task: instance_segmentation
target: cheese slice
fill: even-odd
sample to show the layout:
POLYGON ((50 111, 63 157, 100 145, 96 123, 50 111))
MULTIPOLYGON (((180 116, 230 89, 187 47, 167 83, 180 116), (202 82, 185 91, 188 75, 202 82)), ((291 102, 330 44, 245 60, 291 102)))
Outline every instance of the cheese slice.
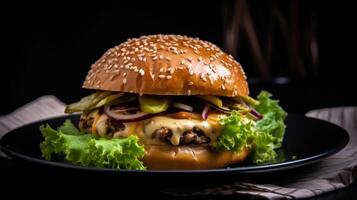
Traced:
POLYGON ((154 132, 162 127, 166 127, 172 131, 172 136, 170 140, 171 144, 177 146, 179 145, 181 136, 186 132, 193 129, 195 127, 203 131, 204 134, 211 139, 211 142, 215 142, 221 130, 220 126, 210 124, 215 122, 212 120, 196 120, 178 119, 174 119, 169 117, 161 116, 157 116, 147 120, 144 124, 144 132, 147 137, 152 138, 152 135, 154 132))

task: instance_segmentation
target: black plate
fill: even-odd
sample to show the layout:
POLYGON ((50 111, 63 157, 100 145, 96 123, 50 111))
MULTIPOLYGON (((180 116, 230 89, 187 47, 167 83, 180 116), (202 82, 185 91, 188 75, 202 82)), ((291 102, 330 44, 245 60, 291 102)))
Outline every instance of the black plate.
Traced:
POLYGON ((298 115, 290 114, 286 119, 287 128, 282 148, 278 150, 278 158, 272 162, 256 165, 249 163, 245 163, 227 168, 203 170, 177 170, 173 171, 157 170, 138 171, 132 170, 117 170, 102 168, 78 166, 59 162, 49 161, 42 159, 39 148, 39 144, 43 139, 39 131, 39 124, 48 123, 53 127, 61 125, 66 118, 71 118, 74 123, 78 122, 79 116, 75 115, 55 118, 33 123, 14 130, 4 136, 0 142, 1 148, 5 153, 14 158, 22 160, 29 161, 34 164, 40 164, 44 166, 64 169, 99 173, 102 174, 139 176, 158 175, 156 174, 167 175, 178 174, 191 176, 196 174, 207 175, 217 175, 248 174, 248 175, 268 172, 272 172, 299 167, 313 163, 333 154, 342 149, 349 142, 349 137, 345 130, 337 126, 327 122, 298 115))

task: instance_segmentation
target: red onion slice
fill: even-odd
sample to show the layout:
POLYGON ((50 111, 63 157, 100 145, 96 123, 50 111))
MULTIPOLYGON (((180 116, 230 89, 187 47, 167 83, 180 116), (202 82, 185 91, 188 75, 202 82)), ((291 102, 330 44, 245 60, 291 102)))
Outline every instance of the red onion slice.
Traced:
POLYGON ((206 120, 208 117, 209 110, 210 106, 206 105, 203 110, 201 116, 202 114, 202 118, 206 120))
POLYGON ((251 110, 250 113, 259 120, 261 120, 263 118, 262 114, 261 114, 253 108, 251 107, 250 106, 251 110))
POLYGON ((111 111, 122 112, 131 111, 140 110, 140 109, 139 107, 135 107, 119 106, 113 107, 115 106, 111 107, 111 111))
POLYGON ((215 109, 223 113, 230 113, 231 111, 232 110, 226 107, 219 107, 215 105, 211 104, 209 105, 211 106, 215 109))
POLYGON ((173 102, 172 105, 172 106, 186 111, 193 112, 193 107, 189 106, 189 105, 177 102, 173 102))
POLYGON ((226 113, 230 113, 231 111, 231 109, 227 107, 223 106, 222 107, 218 107, 218 106, 208 101, 202 100, 204 99, 199 99, 200 101, 211 106, 213 108, 221 112, 226 113))
POLYGON ((105 106, 104 111, 105 114, 109 117, 120 122, 132 122, 139 121, 150 118, 154 116, 155 116, 155 114, 140 112, 133 114, 128 114, 113 112, 110 107, 111 106, 105 106))

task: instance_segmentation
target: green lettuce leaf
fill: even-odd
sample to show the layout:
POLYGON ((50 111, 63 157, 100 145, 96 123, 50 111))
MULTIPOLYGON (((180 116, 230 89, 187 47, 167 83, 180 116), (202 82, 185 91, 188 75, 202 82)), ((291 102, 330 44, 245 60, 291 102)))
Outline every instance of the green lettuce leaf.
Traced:
POLYGON ((275 144, 277 148, 281 147, 281 142, 282 142, 286 126, 284 122, 285 118, 286 118, 287 114, 283 109, 283 108, 279 106, 278 102, 280 101, 271 99, 271 95, 269 92, 263 91, 257 97, 260 102, 260 104, 254 108, 263 115, 263 119, 258 121, 256 125, 257 129, 261 132, 263 132, 268 133, 274 137, 274 144, 275 144))
POLYGON ((250 147, 252 144, 252 139, 254 139, 254 133, 255 131, 253 122, 249 121, 243 121, 242 118, 241 114, 237 111, 232 111, 230 115, 226 117, 221 118, 220 122, 223 126, 222 132, 218 138, 218 147, 221 147, 225 149, 237 152, 241 151, 243 147, 250 147))
POLYGON ((277 100, 271 99, 271 94, 263 90, 257 97, 259 103, 252 105, 255 109, 263 115, 263 119, 256 122, 249 120, 243 116, 238 111, 234 111, 228 116, 221 118, 220 123, 224 126, 221 134, 218 138, 218 142, 217 146, 221 148, 238 152, 244 147, 254 147, 250 157, 254 163, 259 163, 273 160, 278 156, 274 149, 280 148, 283 140, 285 129, 285 125, 284 121, 287 115, 287 114, 279 105, 277 100))
POLYGON ((63 124, 64 125, 59 126, 57 129, 65 134, 70 135, 83 135, 84 133, 79 131, 68 118, 63 124))
POLYGON ((122 169, 145 169, 142 162, 136 158, 143 156, 145 152, 142 146, 138 145, 138 137, 132 135, 127 138, 119 139, 112 139, 108 140, 108 139, 101 138, 97 140, 91 140, 89 144, 90 151, 94 153, 92 158, 94 166, 104 167, 108 167, 122 169))
POLYGON ((86 166, 105 167, 119 169, 129 169, 144 170, 145 168, 139 159, 143 157, 145 152, 143 146, 139 145, 137 136, 129 136, 128 138, 116 139, 106 139, 102 138, 98 139, 92 135, 81 132, 68 120, 66 120, 63 125, 56 130, 50 127, 48 124, 40 126, 40 130, 45 140, 40 145, 41 152, 43 157, 48 160, 51 160, 53 154, 63 156, 65 161, 71 163, 86 166))

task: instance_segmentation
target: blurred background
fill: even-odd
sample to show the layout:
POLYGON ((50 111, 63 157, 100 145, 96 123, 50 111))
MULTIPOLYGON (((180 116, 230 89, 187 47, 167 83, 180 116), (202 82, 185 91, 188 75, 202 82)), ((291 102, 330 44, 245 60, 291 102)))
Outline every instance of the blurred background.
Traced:
POLYGON ((205 2, 195 3, 191 1, 171 1, 138 3, 140 1, 100 1, 92 3, 55 2, 37 3, 32 2, 20 3, 16 2, 1 6, 2 57, 0 67, 1 80, 0 115, 5 114, 42 95, 53 94, 66 103, 70 103, 91 92, 80 88, 90 66, 94 62, 109 48, 123 42, 128 38, 157 33, 180 34, 196 37, 213 42, 227 52, 233 55, 243 66, 249 79, 251 93, 254 97, 261 89, 270 91, 289 112, 304 113, 308 110, 325 107, 357 105, 357 83, 355 58, 356 34, 354 27, 356 23, 356 12, 352 3, 342 2, 283 0, 260 1, 256 0, 213 0, 205 2))

